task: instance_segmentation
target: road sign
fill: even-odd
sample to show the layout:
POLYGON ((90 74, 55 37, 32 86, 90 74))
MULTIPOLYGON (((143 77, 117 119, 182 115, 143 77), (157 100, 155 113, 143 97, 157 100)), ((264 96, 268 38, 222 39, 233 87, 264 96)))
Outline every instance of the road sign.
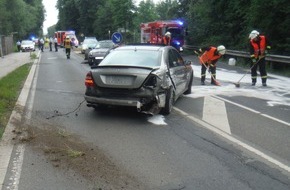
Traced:
POLYGON ((117 32, 116 32, 112 34, 112 39, 113 43, 118 44, 122 42, 122 37, 121 33, 117 32))

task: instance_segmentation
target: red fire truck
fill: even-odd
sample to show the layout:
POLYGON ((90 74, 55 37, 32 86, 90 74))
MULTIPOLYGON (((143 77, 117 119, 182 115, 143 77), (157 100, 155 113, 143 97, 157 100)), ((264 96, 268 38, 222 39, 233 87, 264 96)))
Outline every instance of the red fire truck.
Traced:
POLYGON ((55 36, 57 39, 58 46, 62 47, 63 45, 64 38, 65 32, 66 31, 57 31, 56 33, 55 31, 55 36))
POLYGON ((165 21, 157 21, 145 23, 140 24, 141 34, 141 43, 149 43, 162 44, 162 39, 164 35, 167 31, 171 33, 171 45, 180 51, 183 51, 184 40, 185 36, 185 27, 183 26, 183 22, 176 20, 169 20, 165 21))
POLYGON ((58 46, 63 47, 63 43, 66 36, 69 36, 75 47, 78 47, 79 43, 77 38, 75 34, 75 31, 57 31, 56 33, 55 31, 55 36, 57 39, 58 46))

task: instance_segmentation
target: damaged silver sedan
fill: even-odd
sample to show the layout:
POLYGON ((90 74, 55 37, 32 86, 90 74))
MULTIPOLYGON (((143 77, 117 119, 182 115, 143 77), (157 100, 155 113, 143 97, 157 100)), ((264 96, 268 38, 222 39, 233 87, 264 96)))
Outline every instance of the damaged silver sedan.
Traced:
POLYGON ((190 61, 184 61, 178 51, 174 48, 170 46, 162 46, 146 44, 140 44, 138 45, 131 45, 121 46, 112 50, 98 66, 93 67, 87 74, 85 80, 86 89, 85 98, 87 106, 97 108, 100 106, 128 106, 135 107, 138 112, 149 114, 156 114, 160 113, 166 115, 171 112, 174 102, 183 94, 190 94, 192 86, 193 72, 190 61))

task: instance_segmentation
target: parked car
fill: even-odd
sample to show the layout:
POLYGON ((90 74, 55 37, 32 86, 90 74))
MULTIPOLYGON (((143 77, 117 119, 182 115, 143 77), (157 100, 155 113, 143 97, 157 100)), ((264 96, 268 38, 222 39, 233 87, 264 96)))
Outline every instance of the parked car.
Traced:
POLYGON ((75 34, 75 32, 69 31, 70 32, 65 32, 65 37, 68 36, 69 36, 70 39, 72 43, 72 45, 76 47, 77 49, 79 45, 79 42, 75 34))
POLYGON ((94 65, 98 65, 101 62, 108 51, 109 50, 114 47, 114 43, 110 40, 101 40, 103 41, 99 41, 99 42, 92 50, 88 50, 88 62, 90 66, 94 65))
POLYGON ((22 40, 20 49, 21 49, 22 52, 31 51, 35 51, 35 42, 34 42, 31 40, 22 40))
POLYGON ((93 66, 86 76, 85 81, 86 89, 84 97, 88 106, 96 109, 109 106, 125 106, 134 107, 140 112, 153 115, 158 113, 167 114, 171 112, 174 102, 183 94, 190 94, 192 89, 193 71, 190 61, 184 61, 179 52, 173 46, 165 46, 145 44, 140 45, 124 45, 111 50, 109 53, 98 66, 93 66))
POLYGON ((84 54, 87 49, 92 49, 97 45, 98 41, 95 37, 86 37, 82 43, 81 44, 81 53, 84 54))
POLYGON ((40 39, 36 38, 32 40, 34 41, 32 42, 34 42, 36 46, 38 46, 38 42, 39 40, 40 39))

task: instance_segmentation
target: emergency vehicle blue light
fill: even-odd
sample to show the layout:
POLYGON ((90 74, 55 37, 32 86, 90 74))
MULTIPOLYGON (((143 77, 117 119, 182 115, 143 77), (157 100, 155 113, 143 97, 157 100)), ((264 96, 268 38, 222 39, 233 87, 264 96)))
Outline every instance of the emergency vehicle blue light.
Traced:
POLYGON ((178 41, 174 41, 174 44, 179 45, 180 45, 180 42, 178 41))
POLYGON ((177 21, 179 25, 183 25, 183 22, 181 21, 177 21))
POLYGON ((30 39, 34 41, 35 40, 35 36, 34 35, 30 35, 30 39))

